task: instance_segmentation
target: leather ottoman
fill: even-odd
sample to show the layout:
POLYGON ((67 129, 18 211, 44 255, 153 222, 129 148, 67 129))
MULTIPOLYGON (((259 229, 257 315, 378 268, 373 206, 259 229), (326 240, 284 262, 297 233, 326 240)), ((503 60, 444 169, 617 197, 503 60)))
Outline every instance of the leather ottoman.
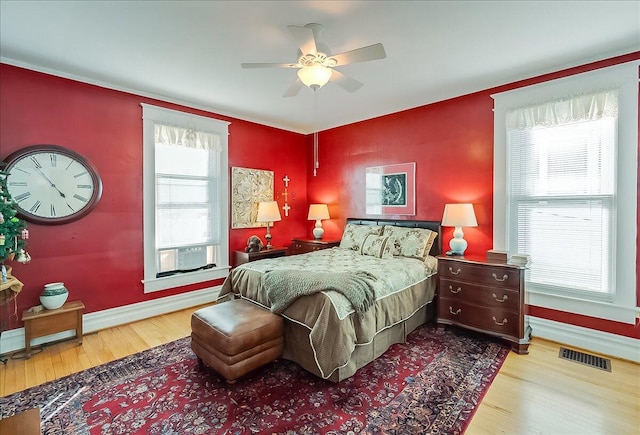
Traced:
POLYGON ((280 357, 283 350, 283 318, 251 302, 241 299, 235 299, 198 310, 191 316, 191 347, 198 358, 199 362, 213 369, 231 383, 247 373, 280 357))

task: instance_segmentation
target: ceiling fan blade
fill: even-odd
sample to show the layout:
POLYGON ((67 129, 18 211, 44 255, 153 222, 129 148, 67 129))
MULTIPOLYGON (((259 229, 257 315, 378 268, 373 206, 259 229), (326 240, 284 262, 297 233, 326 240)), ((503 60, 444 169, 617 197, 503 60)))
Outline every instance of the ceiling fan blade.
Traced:
POLYGON ((259 68, 302 68, 302 65, 295 63, 241 63, 241 67, 246 69, 259 68))
POLYGON ((292 84, 283 95, 283 97, 289 97, 296 96, 299 92, 304 86, 304 85, 298 77, 295 82, 292 83, 292 84))
POLYGON ((340 66, 358 62, 368 61, 386 58, 386 53, 382 44, 378 43, 373 45, 352 50, 330 56, 331 58, 335 59, 337 63, 336 66, 340 66))
POLYGON ((363 85, 362 83, 332 68, 332 75, 330 80, 344 89, 349 92, 354 92, 361 88, 363 85))
POLYGON ((307 54, 311 54, 316 55, 317 53, 316 42, 312 28, 289 25, 288 28, 291 33, 296 41, 303 55, 307 54))

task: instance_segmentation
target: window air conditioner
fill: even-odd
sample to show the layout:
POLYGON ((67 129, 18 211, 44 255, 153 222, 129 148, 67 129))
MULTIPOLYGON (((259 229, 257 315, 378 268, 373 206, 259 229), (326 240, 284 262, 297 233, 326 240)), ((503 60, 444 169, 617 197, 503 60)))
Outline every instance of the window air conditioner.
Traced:
POLYGON ((196 246, 194 247, 190 247, 178 248, 178 259, 177 270, 188 270, 198 268, 207 265, 207 250, 205 246, 196 246))

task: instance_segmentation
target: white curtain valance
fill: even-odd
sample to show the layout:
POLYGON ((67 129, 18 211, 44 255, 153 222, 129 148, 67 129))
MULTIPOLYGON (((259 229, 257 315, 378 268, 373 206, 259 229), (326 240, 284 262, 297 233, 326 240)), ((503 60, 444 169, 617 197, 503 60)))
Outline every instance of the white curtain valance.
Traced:
POLYGON ((593 121, 608 117, 616 117, 618 113, 618 90, 610 90, 595 93, 573 96, 540 104, 532 105, 509 110, 506 115, 506 125, 507 131, 521 129, 530 129, 538 127, 545 127, 583 121, 593 121))
POLYGON ((222 148, 219 135, 214 134, 181 127, 159 124, 155 123, 155 143, 159 144, 175 146, 180 146, 211 151, 221 152, 222 148))

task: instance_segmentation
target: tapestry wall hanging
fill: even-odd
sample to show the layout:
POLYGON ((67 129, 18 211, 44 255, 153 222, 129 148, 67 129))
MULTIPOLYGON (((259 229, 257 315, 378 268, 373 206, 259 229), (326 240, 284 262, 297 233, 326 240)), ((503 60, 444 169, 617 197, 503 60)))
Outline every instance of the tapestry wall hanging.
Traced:
POLYGON ((366 214, 377 215, 415 215, 415 162, 410 163, 406 163, 366 168, 366 214))
POLYGON ((266 223, 256 222, 258 203, 262 201, 273 201, 274 197, 274 172, 270 171, 244 168, 238 167, 232 167, 232 190, 231 194, 232 210, 232 228, 246 228, 265 227, 266 223))

